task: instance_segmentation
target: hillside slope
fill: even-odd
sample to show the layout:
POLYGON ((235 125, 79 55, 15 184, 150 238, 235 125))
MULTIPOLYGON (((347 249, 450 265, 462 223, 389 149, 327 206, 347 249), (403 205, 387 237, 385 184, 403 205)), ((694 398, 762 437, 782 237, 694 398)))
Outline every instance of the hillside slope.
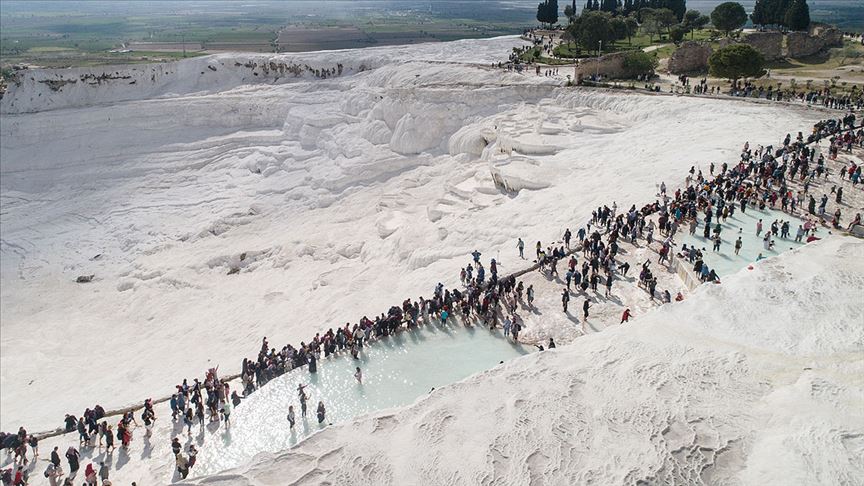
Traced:
POLYGON ((571 345, 514 360, 454 385, 438 390, 407 408, 328 428, 292 450, 276 455, 262 454, 248 467, 197 480, 197 484, 221 485, 318 484, 382 485, 427 484, 473 485, 478 484, 741 484, 764 485, 863 484, 864 480, 864 317, 860 301, 864 286, 864 242, 834 237, 761 263, 724 280, 722 285, 703 287, 689 299, 662 308, 620 328, 578 339, 571 345))

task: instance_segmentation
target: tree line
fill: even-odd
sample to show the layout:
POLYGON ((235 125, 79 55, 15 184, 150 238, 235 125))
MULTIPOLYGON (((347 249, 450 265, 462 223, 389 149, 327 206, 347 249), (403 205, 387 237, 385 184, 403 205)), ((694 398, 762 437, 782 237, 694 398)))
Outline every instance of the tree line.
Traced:
MULTIPOLYGON (((592 12, 609 14, 605 21, 618 18, 634 18, 653 41, 653 35, 666 31, 674 41, 680 40, 684 33, 705 27, 710 22, 717 29, 727 34, 744 26, 748 19, 747 13, 742 5, 736 2, 726 2, 719 5, 712 11, 710 18, 694 10, 686 10, 686 0, 587 0, 580 16, 576 14, 576 0, 564 7, 564 14, 571 26, 575 23, 590 26, 595 30, 604 30, 594 25, 600 17, 590 17, 592 21, 586 22, 579 20, 592 12)), ((809 7, 806 0, 756 0, 753 12, 749 18, 754 25, 769 27, 771 26, 793 30, 806 30, 810 24, 809 7)), ((537 20, 550 26, 558 22, 559 5, 557 0, 544 0, 538 4, 537 20)), ((620 24, 612 27, 613 31, 620 33, 627 32, 620 24)), ((611 38, 598 40, 615 40, 611 38)))
MULTIPOLYGON (((740 3, 729 1, 717 5, 708 17, 695 10, 687 10, 685 0, 607 0, 587 0, 580 16, 576 14, 576 1, 572 2, 563 9, 569 23, 562 37, 565 42, 572 43, 590 52, 602 53, 602 46, 609 46, 615 41, 627 39, 629 44, 634 35, 641 30, 652 42, 655 35, 667 34, 676 44, 688 33, 701 29, 710 23, 714 28, 727 36, 744 27, 749 18, 754 25, 794 30, 806 30, 810 24, 809 9, 806 0, 757 0, 750 17, 740 3)), ((734 44, 715 51, 708 60, 711 75, 731 79, 734 83, 738 78, 758 77, 764 74, 764 58, 756 49, 746 44, 734 44)), ((537 19, 551 26, 558 22, 558 0, 545 0, 538 5, 537 19)), ((655 59, 640 59, 647 56, 639 50, 640 58, 633 60, 648 63, 656 63, 655 59)), ((647 65, 637 70, 642 73, 652 66, 647 65)))
POLYGON ((694 10, 686 11, 680 21, 673 11, 667 8, 644 8, 629 15, 615 15, 609 12, 593 10, 583 10, 582 14, 572 18, 563 37, 569 42, 574 42, 580 47, 590 51, 599 50, 601 43, 608 46, 613 42, 626 39, 630 45, 633 36, 641 29, 642 33, 649 36, 650 43, 657 35, 666 34, 675 42, 682 41, 686 34, 703 28, 710 22, 709 18, 694 10))

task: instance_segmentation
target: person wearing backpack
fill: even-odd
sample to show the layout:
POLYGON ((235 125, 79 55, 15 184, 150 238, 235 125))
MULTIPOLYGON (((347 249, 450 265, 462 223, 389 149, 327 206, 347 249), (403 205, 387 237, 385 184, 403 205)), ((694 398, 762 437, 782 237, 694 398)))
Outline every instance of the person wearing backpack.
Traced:
POLYGON ((181 479, 185 479, 189 472, 188 459, 181 453, 176 455, 176 466, 177 470, 181 477, 181 479))
POLYGON ((145 437, 149 437, 152 435, 152 431, 155 421, 155 413, 151 407, 147 407, 142 413, 141 417, 143 422, 145 426, 145 437))
POLYGON ((80 456, 79 451, 72 447, 69 447, 65 455, 69 464, 70 469, 69 478, 74 479, 80 466, 79 459, 80 456))
POLYGON ((104 462, 100 462, 99 475, 99 477, 102 481, 104 486, 104 484, 109 482, 109 468, 104 462))
POLYGON ((58 486, 58 480, 62 475, 63 473, 61 468, 52 463, 48 465, 44 474, 48 480, 50 486, 58 486))

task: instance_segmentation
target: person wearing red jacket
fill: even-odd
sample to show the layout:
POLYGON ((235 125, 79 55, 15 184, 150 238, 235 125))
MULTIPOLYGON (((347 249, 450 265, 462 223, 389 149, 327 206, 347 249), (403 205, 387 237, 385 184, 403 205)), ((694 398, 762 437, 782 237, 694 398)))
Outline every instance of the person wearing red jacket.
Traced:
POLYGON ((92 462, 90 462, 85 469, 85 481, 88 486, 97 486, 97 475, 96 471, 92 462))
POLYGON ((622 316, 621 323, 622 324, 629 321, 629 319, 632 315, 630 310, 628 307, 624 312, 622 316))
POLYGON ((25 478, 23 466, 18 466, 15 474, 14 479, 12 484, 15 486, 25 486, 27 482, 26 478, 25 478))

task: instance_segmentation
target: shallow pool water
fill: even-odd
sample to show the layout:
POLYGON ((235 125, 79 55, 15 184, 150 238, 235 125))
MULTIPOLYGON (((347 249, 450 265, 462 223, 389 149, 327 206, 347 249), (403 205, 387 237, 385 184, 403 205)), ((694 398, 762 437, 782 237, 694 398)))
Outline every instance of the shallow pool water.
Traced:
POLYGON ((293 371, 273 380, 245 400, 231 415, 232 427, 219 429, 221 440, 209 441, 199 454, 194 476, 210 474, 241 465, 261 451, 277 452, 295 445, 309 435, 321 429, 315 415, 319 400, 323 401, 327 410, 325 424, 345 422, 361 414, 408 404, 429 393, 431 389, 461 380, 477 372, 494 367, 501 361, 527 354, 535 348, 512 343, 504 338, 500 330, 492 331, 477 327, 467 328, 456 323, 446 326, 430 325, 386 338, 364 348, 358 361, 347 355, 320 360, 317 373, 309 373, 306 367, 293 371), (301 417, 297 388, 300 383, 305 384, 309 400, 306 420, 301 417), (297 421, 293 431, 289 426, 287 415, 289 404, 294 406, 297 421), (363 384, 356 383, 354 375, 357 365, 363 371, 363 384))
MULTIPOLYGON (((740 212, 740 207, 736 207, 735 214, 721 224, 721 236, 722 244, 719 252, 712 251, 713 244, 711 240, 703 237, 702 216, 695 235, 689 235, 685 225, 684 235, 678 237, 676 250, 681 250, 681 244, 694 245, 703 250, 704 262, 721 277, 730 275, 756 261, 760 253, 766 258, 803 245, 794 241, 798 226, 804 224, 801 220, 781 211, 767 209, 763 210, 748 207, 745 213, 740 212), (771 223, 776 220, 789 221, 789 239, 782 239, 779 235, 772 237, 775 243, 773 249, 765 250, 763 240, 765 231, 770 231, 771 223), (742 248, 737 256, 734 252, 734 243, 740 235, 742 239, 742 248), (757 221, 762 218, 763 229, 760 235, 756 235, 757 221)), ((714 219, 712 226, 717 223, 714 219)))

